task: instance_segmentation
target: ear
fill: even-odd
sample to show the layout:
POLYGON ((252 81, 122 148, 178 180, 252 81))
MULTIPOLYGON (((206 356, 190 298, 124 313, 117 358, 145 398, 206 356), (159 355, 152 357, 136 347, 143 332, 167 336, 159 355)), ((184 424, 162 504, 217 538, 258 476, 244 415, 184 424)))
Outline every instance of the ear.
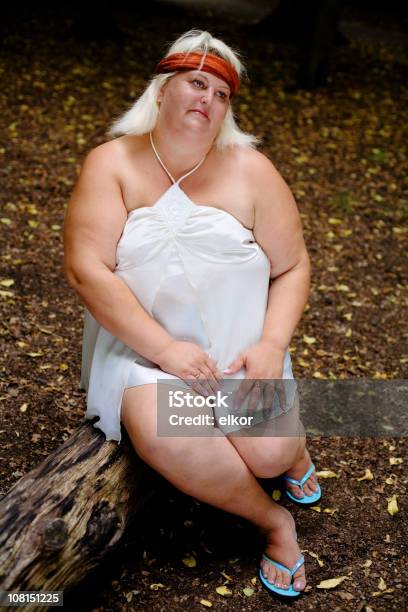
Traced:
POLYGON ((161 103, 163 98, 164 92, 167 82, 167 80, 160 88, 158 94, 157 93, 157 98, 156 100, 159 105, 161 103))

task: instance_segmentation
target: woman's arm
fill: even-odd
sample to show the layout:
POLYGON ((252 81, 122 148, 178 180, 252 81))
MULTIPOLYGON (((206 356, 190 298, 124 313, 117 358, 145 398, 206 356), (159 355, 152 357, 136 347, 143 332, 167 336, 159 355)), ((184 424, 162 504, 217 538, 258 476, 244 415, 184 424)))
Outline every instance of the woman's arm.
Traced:
POLYGON ((262 336, 260 340, 238 356, 223 373, 232 374, 241 368, 246 367, 246 378, 241 384, 234 400, 238 406, 249 391, 252 395, 249 404, 250 414, 259 400, 259 389, 251 391, 254 380, 275 380, 282 377, 286 351, 308 298, 310 287, 310 262, 304 241, 299 214, 295 201, 287 185, 273 165, 265 156, 257 151, 251 151, 245 167, 249 170, 248 181, 252 181, 254 188, 254 224, 253 233, 256 240, 269 258, 271 265, 271 282, 262 336))
POLYGON ((255 212, 254 233, 255 238, 270 259, 271 267, 271 283, 262 339, 269 341, 275 346, 283 350, 287 348, 302 314, 310 292, 310 262, 303 236, 300 217, 295 200, 287 184, 267 157, 257 151, 252 157, 252 169, 251 176, 256 185, 254 205, 255 212))
POLYGON ((128 286, 113 273, 116 263, 116 248, 127 218, 127 211, 123 201, 120 186, 113 161, 113 141, 94 148, 87 156, 67 208, 64 225, 64 272, 69 284, 76 292, 95 319, 110 333, 138 353, 154 362, 157 355, 165 350, 173 341, 172 337, 147 313, 128 286))

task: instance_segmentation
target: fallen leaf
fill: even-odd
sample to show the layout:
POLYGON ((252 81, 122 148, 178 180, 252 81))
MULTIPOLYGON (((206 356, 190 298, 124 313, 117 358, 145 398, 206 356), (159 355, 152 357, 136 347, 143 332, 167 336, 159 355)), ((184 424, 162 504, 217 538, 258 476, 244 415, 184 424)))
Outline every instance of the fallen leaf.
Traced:
POLYGON ((390 457, 389 460, 390 465, 399 465, 403 463, 403 459, 401 458, 394 457, 390 457))
POLYGON ((281 497, 281 491, 277 489, 274 489, 272 493, 272 499, 275 501, 279 501, 281 497))
POLYGON ((307 552, 309 555, 317 560, 319 566, 322 567, 324 566, 324 562, 321 560, 317 554, 313 552, 308 550, 301 551, 303 552, 307 552))
POLYGON ((7 287, 9 287, 13 285, 15 281, 12 279, 5 279, 1 281, 0 280, 0 285, 7 287))
POLYGON ((321 581, 317 586, 317 588, 325 589, 329 589, 337 587, 340 584, 346 579, 349 578, 346 576, 340 576, 342 577, 338 577, 321 581))
POLYGON ((333 471, 329 470, 321 470, 323 471, 316 472, 316 474, 318 477, 325 478, 334 478, 334 477, 338 478, 340 476, 333 471))
POLYGON ((223 585, 216 588, 216 592, 221 595, 224 596, 228 596, 232 595, 232 591, 227 588, 227 587, 223 585))
POLYGON ((183 564, 191 568, 196 567, 197 563, 195 558, 192 556, 187 556, 182 559, 183 564))
POLYGON ((373 592, 372 595, 373 596, 375 597, 390 593, 393 593, 395 590, 395 588, 389 588, 383 591, 373 592))
POLYGON ((159 588, 164 588, 164 585, 161 583, 153 583, 151 584, 150 585, 150 589, 153 590, 159 590, 159 588))
POLYGON ((200 600, 200 604, 202 604, 204 606, 208 607, 212 607, 213 604, 208 600, 202 599, 200 600))
POLYGON ((388 587, 387 586, 383 578, 381 576, 379 583, 378 582, 378 587, 380 590, 384 590, 388 587))
POLYGON ((355 479, 358 481, 369 480, 373 480, 374 477, 372 473, 369 468, 367 468, 365 469, 365 473, 362 477, 355 479))
POLYGON ((397 497, 398 496, 394 495, 392 497, 387 499, 388 503, 387 509, 388 513, 392 516, 399 512, 399 510, 397 502, 397 497))
POLYGON ((243 589, 243 593, 248 597, 252 596, 254 592, 254 589, 250 588, 251 587, 247 587, 243 589))
POLYGON ((316 338, 314 337, 310 337, 306 335, 303 335, 303 338, 302 338, 305 343, 310 345, 315 343, 316 342, 316 338))

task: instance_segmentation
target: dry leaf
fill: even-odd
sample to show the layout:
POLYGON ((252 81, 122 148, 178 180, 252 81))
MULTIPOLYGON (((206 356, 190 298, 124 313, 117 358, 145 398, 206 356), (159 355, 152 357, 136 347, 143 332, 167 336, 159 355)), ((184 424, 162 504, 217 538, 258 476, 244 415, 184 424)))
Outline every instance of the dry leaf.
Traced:
POLYGON ((392 516, 399 512, 399 510, 397 502, 397 497, 398 496, 394 495, 392 497, 387 499, 388 503, 387 509, 388 513, 392 516))
POLYGON ((221 595, 224 596, 228 596, 232 595, 232 591, 227 588, 227 587, 223 585, 216 588, 216 592, 221 595))
POLYGON ((319 566, 322 567, 324 566, 324 562, 321 560, 317 554, 313 552, 308 550, 301 551, 303 552, 307 552, 309 555, 317 560, 319 566))
POLYGON ((197 563, 195 558, 192 556, 187 556, 182 559, 183 564, 191 568, 196 567, 197 563))
POLYGON ((395 590, 395 588, 389 588, 383 591, 373 592, 372 595, 373 596, 375 597, 390 593, 393 593, 395 590))
POLYGON ((159 588, 164 588, 164 585, 161 583, 153 583, 151 584, 150 585, 150 589, 153 590, 159 590, 159 588))
POLYGON ((305 343, 311 345, 309 344, 314 344, 316 342, 316 338, 314 337, 310 337, 306 335, 303 335, 303 338, 302 338, 305 343))
POLYGON ((378 587, 380 590, 384 590, 388 587, 387 586, 383 578, 381 576, 379 583, 378 582, 378 587))
POLYGON ((208 600, 202 599, 200 600, 200 604, 202 604, 204 606, 208 607, 212 607, 212 603, 208 600))
POLYGON ((373 480, 374 477, 372 473, 369 468, 367 468, 365 469, 365 473, 362 477, 355 479, 358 481, 369 480, 373 480))
POLYGON ((13 285, 15 281, 12 279, 5 279, 1 281, 0 280, 0 285, 7 287, 9 287, 13 285))
POLYGON ((333 471, 331 470, 320 470, 322 471, 316 472, 316 474, 317 476, 323 478, 331 478, 338 477, 340 476, 333 471))
POLYGON ((347 579, 347 576, 340 576, 342 577, 338 577, 322 581, 317 585, 317 588, 325 589, 329 589, 337 587, 340 584, 346 579, 347 579))
POLYGON ((394 457, 390 457, 389 460, 390 465, 399 465, 403 463, 403 459, 401 458, 394 457))
POLYGON ((274 489, 272 493, 272 499, 275 501, 279 501, 281 497, 281 491, 277 489, 274 489))
POLYGON ((250 588, 251 587, 247 587, 243 589, 243 593, 248 597, 252 596, 254 592, 254 589, 250 588))

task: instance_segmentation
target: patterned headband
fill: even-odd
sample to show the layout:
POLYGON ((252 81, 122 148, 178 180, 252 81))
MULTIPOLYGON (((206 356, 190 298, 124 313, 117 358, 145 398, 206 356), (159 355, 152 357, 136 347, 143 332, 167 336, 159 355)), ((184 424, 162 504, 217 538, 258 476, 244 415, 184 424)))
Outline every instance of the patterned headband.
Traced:
POLYGON ((191 53, 173 53, 163 58, 156 67, 155 74, 167 73, 177 71, 186 71, 198 69, 204 56, 204 61, 201 70, 213 74, 226 82, 229 86, 231 91, 230 96, 230 100, 240 88, 240 79, 236 70, 229 62, 213 54, 206 54, 193 52, 191 53))

